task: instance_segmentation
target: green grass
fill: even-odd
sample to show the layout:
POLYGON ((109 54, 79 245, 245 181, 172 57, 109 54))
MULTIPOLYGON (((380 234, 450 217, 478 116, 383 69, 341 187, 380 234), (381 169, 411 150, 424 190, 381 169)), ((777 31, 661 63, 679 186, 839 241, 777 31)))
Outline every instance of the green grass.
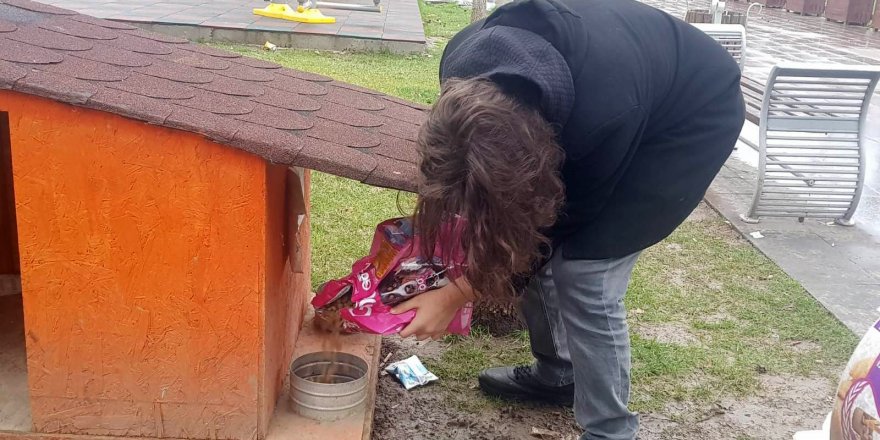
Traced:
POLYGON ((282 49, 273 52, 269 52, 253 46, 227 45, 214 45, 251 57, 271 61, 289 67, 325 75, 420 103, 431 104, 437 97, 439 86, 438 76, 440 59, 447 40, 469 22, 469 12, 455 5, 426 5, 420 0, 419 4, 425 24, 425 34, 431 41, 431 46, 424 54, 408 55, 397 55, 389 53, 348 53, 282 49))
MULTIPOLYGON (((756 392, 761 374, 808 375, 837 375, 858 340, 778 267, 743 240, 736 239, 730 227, 717 218, 686 223, 665 241, 644 253, 635 270, 625 304, 632 313, 633 377, 632 407, 638 411, 661 411, 668 402, 680 401, 695 405, 712 403, 726 396, 747 396, 756 392), (649 339, 638 335, 640 327, 663 324, 693 335, 699 342, 683 345, 649 339), (791 344, 800 342, 816 349, 798 350, 791 344)), ((427 33, 437 43, 423 55, 403 56, 388 54, 331 53, 297 50, 262 51, 254 47, 227 47, 247 55, 322 74, 419 102, 431 103, 438 94, 437 69, 445 40, 467 23, 468 12, 451 5, 420 5, 427 33)), ((413 197, 314 172, 313 177, 313 279, 316 284, 347 272, 352 262, 366 254, 376 223, 401 214, 400 205, 411 210, 413 197)), ((436 359, 426 359, 427 365, 443 379, 443 386, 455 391, 454 404, 468 411, 493 404, 470 388, 474 376, 485 367, 530 361, 527 334, 495 339, 477 329, 471 337, 447 337, 448 349, 436 359)))
POLYGON ((820 305, 798 284, 744 240, 737 239, 729 226, 718 218, 695 222, 687 222, 663 243, 647 251, 636 267, 626 301, 628 308, 643 311, 630 321, 637 333, 641 325, 671 324, 696 336, 701 343, 686 347, 643 340, 637 334, 633 337, 634 355, 634 406, 641 410, 658 410, 669 400, 712 401, 726 394, 745 395, 757 389, 759 374, 812 375, 837 375, 837 369, 849 358, 857 339, 820 305), (793 344, 804 344, 816 349, 797 351, 793 344))
POLYGON ((451 38, 460 30, 468 24, 470 20, 470 12, 454 4, 450 4, 428 5, 420 0, 419 5, 426 36, 429 38, 443 39, 447 40, 451 38))
POLYGON ((368 186, 343 178, 321 173, 313 172, 312 177, 312 246, 313 250, 312 263, 312 280, 315 287, 324 281, 342 276, 349 272, 353 262, 367 254, 372 240, 375 226, 385 219, 401 216, 402 209, 412 209, 413 196, 407 194, 368 186))

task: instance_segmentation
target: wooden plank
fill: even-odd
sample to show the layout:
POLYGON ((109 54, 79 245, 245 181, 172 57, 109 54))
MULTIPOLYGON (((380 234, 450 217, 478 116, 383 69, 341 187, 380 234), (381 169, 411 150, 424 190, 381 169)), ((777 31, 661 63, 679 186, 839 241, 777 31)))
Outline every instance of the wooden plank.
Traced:
POLYGON ((0 112, 0 275, 7 274, 20 274, 16 219, 13 186, 9 117, 7 112, 0 112))
MULTIPOLYGON (((27 375, 27 366, 22 299, 20 295, 0 296, 0 431, 29 431, 32 425, 31 420, 27 375)), ((0 432, 0 438, 4 437, 0 432)))

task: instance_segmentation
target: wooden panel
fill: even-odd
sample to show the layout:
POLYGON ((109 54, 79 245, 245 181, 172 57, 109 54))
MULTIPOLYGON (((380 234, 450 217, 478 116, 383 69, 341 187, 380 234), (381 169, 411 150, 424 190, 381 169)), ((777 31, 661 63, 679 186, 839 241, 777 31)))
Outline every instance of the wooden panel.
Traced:
POLYGON ((7 274, 19 274, 19 259, 15 217, 15 209, 13 189, 12 170, 8 116, 7 112, 0 112, 0 275, 7 274))
MULTIPOLYGON (((265 390, 264 399, 261 403, 261 431, 266 432, 290 364, 294 345, 303 319, 310 290, 310 278, 308 274, 298 273, 293 269, 299 265, 296 260, 298 247, 300 258, 307 254, 309 234, 307 221, 298 228, 297 213, 307 214, 308 198, 308 175, 302 180, 296 172, 280 165, 267 168, 267 222, 265 327, 265 390)), ((304 170, 295 170, 302 174, 304 170)))
POLYGON ((266 278, 266 165, 262 159, 209 142, 198 136, 20 94, 0 91, 0 110, 9 111, 22 269, 30 387, 34 421, 37 431, 127 436, 209 438, 261 438, 259 396, 263 362, 262 331, 263 289, 266 278))

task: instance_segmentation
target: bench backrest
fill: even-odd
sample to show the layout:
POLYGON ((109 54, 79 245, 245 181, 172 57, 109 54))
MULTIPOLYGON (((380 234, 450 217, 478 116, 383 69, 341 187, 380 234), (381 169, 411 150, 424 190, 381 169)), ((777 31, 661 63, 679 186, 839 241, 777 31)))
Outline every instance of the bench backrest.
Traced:
POLYGON ((844 224, 850 223, 860 197, 864 179, 865 163, 863 150, 864 130, 870 99, 880 78, 880 66, 822 66, 789 64, 776 66, 769 76, 763 99, 759 128, 759 177, 758 188, 749 218, 770 217, 808 217, 833 218, 844 224))
POLYGON ((728 52, 736 61, 742 70, 745 64, 746 46, 746 28, 738 24, 724 24, 694 23, 693 25, 714 39, 725 48, 728 52))

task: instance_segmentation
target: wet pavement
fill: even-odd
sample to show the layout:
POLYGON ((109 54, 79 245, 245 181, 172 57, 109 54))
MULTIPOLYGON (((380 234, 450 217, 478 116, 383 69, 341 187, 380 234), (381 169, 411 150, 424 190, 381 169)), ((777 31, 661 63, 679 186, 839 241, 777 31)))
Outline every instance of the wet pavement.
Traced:
MULTIPOLYGON (((738 216, 746 213, 751 205, 757 183, 757 152, 742 143, 723 168, 707 194, 707 201, 760 250, 778 264, 855 333, 860 336, 877 319, 880 306, 880 90, 874 96, 868 117, 865 150, 867 164, 865 189, 852 227, 838 226, 826 220, 808 219, 801 224, 795 219, 764 218, 759 224, 746 224, 738 216)), ((841 24, 818 17, 806 17, 778 9, 766 9, 761 13, 750 16, 747 23, 747 41, 745 75, 762 83, 766 82, 773 65, 782 62, 880 65, 880 33, 868 28, 841 24)), ((679 17, 685 17, 687 8, 686 2, 641 0, 679 17)), ((745 12, 747 4, 728 1, 728 10, 745 12)), ((744 131, 749 139, 756 139, 756 126, 748 124, 744 131)), ((692 2, 691 7, 708 9, 708 2, 692 2)))

